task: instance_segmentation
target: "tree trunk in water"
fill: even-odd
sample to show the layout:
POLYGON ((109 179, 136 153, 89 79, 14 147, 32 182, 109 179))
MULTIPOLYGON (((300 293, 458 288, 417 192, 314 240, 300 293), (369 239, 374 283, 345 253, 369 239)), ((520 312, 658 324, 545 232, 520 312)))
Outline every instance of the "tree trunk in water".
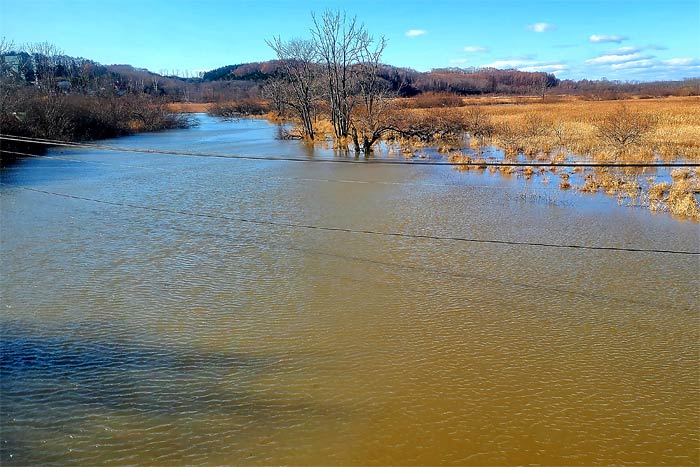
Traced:
POLYGON ((356 153, 357 153, 361 152, 361 148, 359 142, 357 131, 354 127, 353 129, 352 136, 355 149, 356 153))
POLYGON ((367 154, 373 153, 372 152, 372 147, 373 141, 369 140, 365 135, 363 138, 364 153, 367 154))

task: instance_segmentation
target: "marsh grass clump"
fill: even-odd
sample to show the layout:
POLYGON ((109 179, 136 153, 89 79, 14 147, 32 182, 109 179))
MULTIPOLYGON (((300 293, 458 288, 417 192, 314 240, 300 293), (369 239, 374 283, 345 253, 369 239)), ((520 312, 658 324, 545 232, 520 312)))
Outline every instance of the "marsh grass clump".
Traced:
POLYGON ((513 174, 515 170, 516 169, 512 166, 500 166, 500 173, 503 175, 509 176, 513 174))
POLYGON ((584 184, 579 189, 580 191, 590 193, 594 193, 598 192, 600 188, 600 184, 596 180, 593 174, 585 174, 584 177, 584 184))
POLYGON ((472 164, 472 158, 459 152, 449 154, 448 158, 448 162, 456 164, 463 164, 461 165, 455 165, 455 169, 459 171, 466 171, 470 170, 471 166, 466 164, 472 164))
POLYGON ((688 178, 679 178, 674 180, 670 187, 666 201, 669 211, 673 214, 682 217, 690 218, 696 220, 700 220, 700 207, 696 193, 697 188, 693 186, 692 181, 688 178))
POLYGON ((663 182, 655 184, 654 183, 650 184, 648 191, 648 196, 649 200, 654 202, 663 201, 666 193, 668 193, 671 185, 667 182, 663 182))
POLYGON ((671 185, 667 182, 655 183, 651 180, 650 182, 647 195, 649 202, 649 209, 654 212, 662 210, 666 201, 666 195, 669 190, 671 185))

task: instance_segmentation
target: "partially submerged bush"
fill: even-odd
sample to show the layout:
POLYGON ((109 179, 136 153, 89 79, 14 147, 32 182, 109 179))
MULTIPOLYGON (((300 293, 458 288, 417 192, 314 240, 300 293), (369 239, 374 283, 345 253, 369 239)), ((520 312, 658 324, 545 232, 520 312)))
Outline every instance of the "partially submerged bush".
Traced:
POLYGON ((390 125, 394 131, 403 137, 411 140, 426 144, 437 142, 457 143, 463 138, 465 127, 464 122, 460 113, 452 109, 440 109, 428 112, 422 111, 405 111, 397 112, 391 116, 391 121, 390 125))
POLYGON ((654 128, 656 121, 651 115, 630 111, 627 107, 623 106, 617 110, 608 114, 593 124, 597 130, 598 137, 603 143, 612 147, 619 155, 630 149, 633 146, 639 145, 643 142, 645 138, 654 128))
POLYGON ((129 134, 139 131, 153 131, 186 127, 192 124, 186 116, 169 113, 164 102, 145 96, 112 96, 58 95, 44 96, 30 94, 7 99, 3 102, 2 115, 2 124, 3 132, 16 135, 52 139, 76 141, 106 138, 129 134))
MULTIPOLYGON (((0 115, 0 126, 5 134, 28 137, 67 141, 83 141, 108 138, 146 131, 154 131, 188 127, 193 124, 189 117, 169 112, 165 102, 146 95, 83 95, 73 94, 43 95, 31 89, 21 89, 14 92, 3 93, 0 115)), ((40 154, 47 148, 42 145, 3 141, 2 147, 3 151, 2 164, 8 164, 15 158, 13 152, 40 154)))
POLYGON ((267 114, 272 108, 268 102, 258 99, 243 99, 238 101, 232 102, 217 103, 211 106, 208 111, 209 115, 226 118, 236 118, 248 116, 255 116, 267 114))

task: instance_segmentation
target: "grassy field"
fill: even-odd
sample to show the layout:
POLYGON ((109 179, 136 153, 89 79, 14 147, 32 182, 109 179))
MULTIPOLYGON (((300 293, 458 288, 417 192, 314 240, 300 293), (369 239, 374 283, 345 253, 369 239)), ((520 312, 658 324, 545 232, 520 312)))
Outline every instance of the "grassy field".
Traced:
POLYGON ((521 134, 526 143, 539 143, 542 149, 562 146, 580 155, 589 155, 597 159, 646 159, 653 155, 666 160, 679 159, 700 160, 700 97, 670 97, 659 99, 630 99, 618 101, 589 101, 570 99, 552 102, 525 102, 509 105, 489 105, 483 108, 494 122, 496 137, 510 126, 521 134), (640 122, 646 124, 638 140, 632 141, 624 151, 605 136, 610 117, 623 114, 618 130, 625 131, 624 124, 631 133, 640 122), (526 140, 536 135, 535 142, 526 140))
MULTIPOLYGON (((467 126, 484 135, 479 138, 471 138, 471 147, 478 150, 482 146, 491 145, 503 150, 506 158, 524 155, 527 160, 556 163, 564 160, 583 161, 644 162, 673 161, 700 162, 700 97, 671 97, 659 99, 630 99, 618 101, 586 101, 573 98, 557 99, 552 102, 531 99, 507 100, 505 104, 499 98, 465 99, 464 106, 453 110, 462 115, 467 126)), ((696 169, 677 169, 673 171, 659 171, 655 169, 593 169, 570 172, 553 167, 547 175, 558 174, 561 189, 577 189, 587 193, 601 192, 628 200, 630 204, 647 207, 654 211, 667 211, 679 217, 700 221, 700 205, 697 200, 700 189, 700 172, 696 169)), ((546 172, 526 167, 516 172, 526 178, 546 172)), ((456 151, 449 156, 452 161, 468 161, 471 157, 456 151)), ((514 169, 503 167, 500 171, 512 173, 514 169)), ((421 112, 440 112, 440 109, 428 109, 421 112)))

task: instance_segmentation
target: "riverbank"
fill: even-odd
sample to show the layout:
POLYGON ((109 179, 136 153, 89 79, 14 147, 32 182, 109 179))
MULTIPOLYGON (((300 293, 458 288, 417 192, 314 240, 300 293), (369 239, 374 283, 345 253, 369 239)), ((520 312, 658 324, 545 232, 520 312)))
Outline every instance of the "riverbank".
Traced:
MULTIPOLYGON (((96 140, 140 133, 188 127, 193 123, 187 116, 171 112, 164 101, 143 95, 105 96, 91 96, 72 94, 45 95, 32 90, 24 89, 3 96, 0 124, 3 134, 31 138, 76 142, 96 140)), ((50 145, 3 140, 0 146, 0 162, 4 167, 25 154, 34 155, 43 154, 50 145)))

